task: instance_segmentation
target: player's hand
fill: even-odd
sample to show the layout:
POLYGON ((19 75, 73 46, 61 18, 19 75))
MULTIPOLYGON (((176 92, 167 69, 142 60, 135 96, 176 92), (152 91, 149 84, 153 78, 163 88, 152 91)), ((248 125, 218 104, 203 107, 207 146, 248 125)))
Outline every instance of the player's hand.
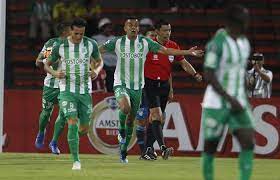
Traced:
POLYGON ((194 56, 198 57, 202 57, 204 55, 204 51, 203 50, 199 50, 198 51, 197 46, 195 46, 193 47, 188 50, 188 54, 194 56))
POLYGON ((55 75, 54 76, 59 79, 61 79, 65 77, 65 73, 60 70, 56 71, 55 70, 55 75))
POLYGON ((39 67, 41 69, 44 67, 43 60, 39 59, 37 59, 35 63, 36 67, 39 67))
POLYGON ((194 77, 196 80, 196 81, 201 82, 202 80, 202 75, 201 75, 198 73, 196 73, 194 77))
POLYGON ((240 112, 244 110, 244 109, 237 99, 232 97, 229 99, 229 101, 231 105, 232 111, 236 112, 240 112))

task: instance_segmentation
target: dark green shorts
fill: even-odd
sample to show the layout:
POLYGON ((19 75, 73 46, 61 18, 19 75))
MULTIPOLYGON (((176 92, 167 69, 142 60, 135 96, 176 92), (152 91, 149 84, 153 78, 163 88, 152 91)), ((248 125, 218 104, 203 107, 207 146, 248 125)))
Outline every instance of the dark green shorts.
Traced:
POLYGON ((225 125, 228 125, 229 129, 229 130, 233 131, 237 129, 246 128, 254 128, 254 119, 250 108, 248 106, 243 112, 237 113, 232 112, 231 110, 227 108, 219 109, 215 109, 203 108, 202 113, 202 121, 203 125, 204 137, 206 139, 214 139, 218 138, 222 135, 225 125))
POLYGON ((59 88, 52 88, 45 86, 43 88, 42 101, 42 105, 43 109, 44 109, 48 110, 53 108, 54 104, 57 104, 58 102, 58 96, 60 91, 59 88))
POLYGON ((80 124, 83 125, 89 125, 90 121, 92 117, 92 98, 90 94, 77 94, 69 92, 61 92, 59 96, 59 105, 61 110, 66 118, 67 119, 71 118, 78 119, 80 124))
POLYGON ((117 101, 119 102, 120 99, 124 96, 128 97, 129 101, 130 99, 131 107, 131 112, 130 112, 133 117, 135 117, 138 110, 140 106, 142 93, 142 89, 138 90, 132 90, 122 86, 115 86, 114 89, 115 96, 117 101))

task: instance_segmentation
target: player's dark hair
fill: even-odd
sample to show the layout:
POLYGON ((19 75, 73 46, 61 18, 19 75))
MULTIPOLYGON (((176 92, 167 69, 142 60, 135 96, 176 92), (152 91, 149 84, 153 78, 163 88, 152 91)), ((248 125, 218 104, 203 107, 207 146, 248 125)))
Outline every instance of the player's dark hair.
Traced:
POLYGON ((158 20, 155 24, 155 29, 159 30, 163 25, 169 25, 170 23, 168 21, 162 19, 158 20))
POLYGON ((248 9, 238 4, 232 4, 234 5, 230 5, 226 8, 225 15, 227 22, 230 23, 242 25, 248 23, 250 18, 248 9))
POLYGON ((87 25, 87 21, 82 18, 77 18, 73 19, 73 20, 71 24, 71 28, 72 30, 74 26, 78 27, 79 28, 86 27, 87 25))
POLYGON ((64 22, 60 22, 56 27, 57 35, 60 36, 65 30, 71 26, 71 23, 70 22, 62 21, 64 22))

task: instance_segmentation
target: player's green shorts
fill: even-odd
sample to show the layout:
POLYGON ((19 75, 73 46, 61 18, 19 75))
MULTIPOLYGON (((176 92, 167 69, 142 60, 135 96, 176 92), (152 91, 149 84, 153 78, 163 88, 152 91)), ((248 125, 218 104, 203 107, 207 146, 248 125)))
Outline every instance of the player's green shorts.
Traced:
POLYGON ((203 108, 202 113, 202 119, 204 135, 204 139, 212 140, 220 138, 223 132, 225 124, 226 125, 228 125, 229 129, 231 132, 237 129, 244 128, 253 128, 254 126, 254 119, 251 111, 249 107, 247 107, 243 112, 237 113, 232 112, 231 110, 227 108, 219 109, 215 109, 203 108))
POLYGON ((43 109, 48 110, 53 108, 54 104, 57 104, 58 102, 58 98, 57 100, 60 91, 59 88, 52 88, 45 86, 43 88, 42 101, 42 105, 43 109))
POLYGON ((79 123, 82 125, 89 125, 92 115, 92 98, 90 94, 77 94, 69 92, 60 92, 59 99, 59 105, 66 119, 72 118, 77 119, 79 119, 79 123))
POLYGON ((130 112, 133 117, 135 117, 138 110, 140 106, 142 93, 142 89, 138 90, 135 90, 129 89, 123 86, 115 86, 114 89, 114 93, 117 100, 118 102, 123 96, 127 96, 129 98, 131 105, 131 112, 130 112))

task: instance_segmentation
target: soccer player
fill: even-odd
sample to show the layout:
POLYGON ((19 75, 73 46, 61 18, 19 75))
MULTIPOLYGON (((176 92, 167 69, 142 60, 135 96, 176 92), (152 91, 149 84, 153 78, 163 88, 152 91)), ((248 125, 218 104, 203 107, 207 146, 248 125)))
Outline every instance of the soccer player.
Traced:
POLYGON ((244 34, 247 28, 249 21, 249 14, 247 9, 238 5, 233 5, 228 7, 225 13, 225 29, 219 29, 213 38, 208 42, 204 65, 204 77, 208 84, 203 101, 202 119, 204 136, 204 151, 202 154, 202 172, 205 180, 214 180, 214 173, 213 160, 218 144, 226 125, 228 126, 232 135, 236 137, 240 144, 241 150, 239 157, 239 162, 240 180, 249 180, 251 175, 253 160, 254 138, 253 117, 247 97, 245 85, 245 79, 247 60, 250 54, 250 45, 248 40, 244 34))
MULTIPOLYGON (((39 121, 39 131, 36 138, 35 143, 35 147, 39 149, 43 148, 44 142, 44 138, 46 126, 49 121, 51 115, 53 110, 54 104, 57 104, 58 100, 57 99, 59 92, 58 82, 59 80, 50 74, 48 73, 44 80, 44 83, 42 99, 42 110, 40 114, 39 121)), ((66 23, 60 23, 57 27, 57 31, 60 37, 50 39, 45 43, 43 48, 39 54, 36 60, 36 66, 43 68, 43 63, 50 54, 54 43, 59 41, 67 37, 70 33, 70 24, 66 23)), ((55 123, 54 130, 53 138, 49 146, 53 154, 59 154, 60 150, 58 149, 57 144, 58 138, 64 128, 65 122, 62 116, 60 112, 55 123)), ((52 67, 55 71, 58 67, 57 63, 52 65, 52 67)))
MULTIPOLYGON (((173 148, 167 148, 164 142, 162 130, 162 125, 164 121, 164 116, 163 116, 166 106, 167 102, 173 98, 173 89, 170 84, 171 76, 171 67, 174 62, 178 62, 185 71, 189 74, 191 74, 199 83, 202 79, 202 77, 183 56, 176 56, 166 55, 158 53, 154 53, 150 52, 147 56, 147 59, 145 63, 145 69, 144 73, 145 79, 145 87, 144 89, 148 104, 150 114, 149 118, 151 122, 149 122, 147 130, 147 135, 146 152, 142 156, 142 158, 149 160, 155 159, 153 149, 153 144, 156 139, 160 147, 162 154, 163 159, 167 159, 172 154, 173 148)), ((171 27, 170 23, 164 20, 159 20, 155 25, 156 32, 157 36, 153 40, 165 47, 168 48, 180 49, 176 42, 170 40, 171 31, 171 27)), ((144 138, 144 135, 137 131, 143 129, 143 123, 139 120, 136 130, 138 139, 144 138)))
POLYGON ((59 42, 54 45, 52 53, 45 65, 45 70, 54 76, 60 79, 59 84, 60 91, 59 98, 59 105, 68 123, 68 133, 67 137, 70 151, 74 161, 72 170, 81 170, 81 165, 79 157, 79 135, 87 134, 92 112, 92 96, 91 98, 92 85, 91 78, 95 78, 103 67, 103 62, 100 56, 97 44, 94 40, 84 36, 86 24, 85 20, 76 17, 71 24, 71 35, 66 39, 59 42), (54 70, 49 66, 59 60, 61 65, 59 70, 54 70))
POLYGON ((188 50, 181 50, 166 48, 162 46, 148 38, 138 35, 139 29, 139 23, 137 18, 132 17, 126 19, 124 27, 124 31, 126 32, 126 35, 108 41, 104 44, 99 47, 100 52, 103 53, 107 51, 115 52, 117 54, 118 60, 114 76, 114 93, 119 105, 119 117, 120 121, 119 134, 118 138, 120 145, 120 162, 124 163, 128 163, 127 156, 127 148, 130 142, 131 136, 132 136, 134 120, 141 101, 142 88, 144 87, 144 63, 146 59, 146 56, 149 51, 156 53, 161 53, 167 55, 199 55, 204 52, 198 50, 194 47, 188 50))

